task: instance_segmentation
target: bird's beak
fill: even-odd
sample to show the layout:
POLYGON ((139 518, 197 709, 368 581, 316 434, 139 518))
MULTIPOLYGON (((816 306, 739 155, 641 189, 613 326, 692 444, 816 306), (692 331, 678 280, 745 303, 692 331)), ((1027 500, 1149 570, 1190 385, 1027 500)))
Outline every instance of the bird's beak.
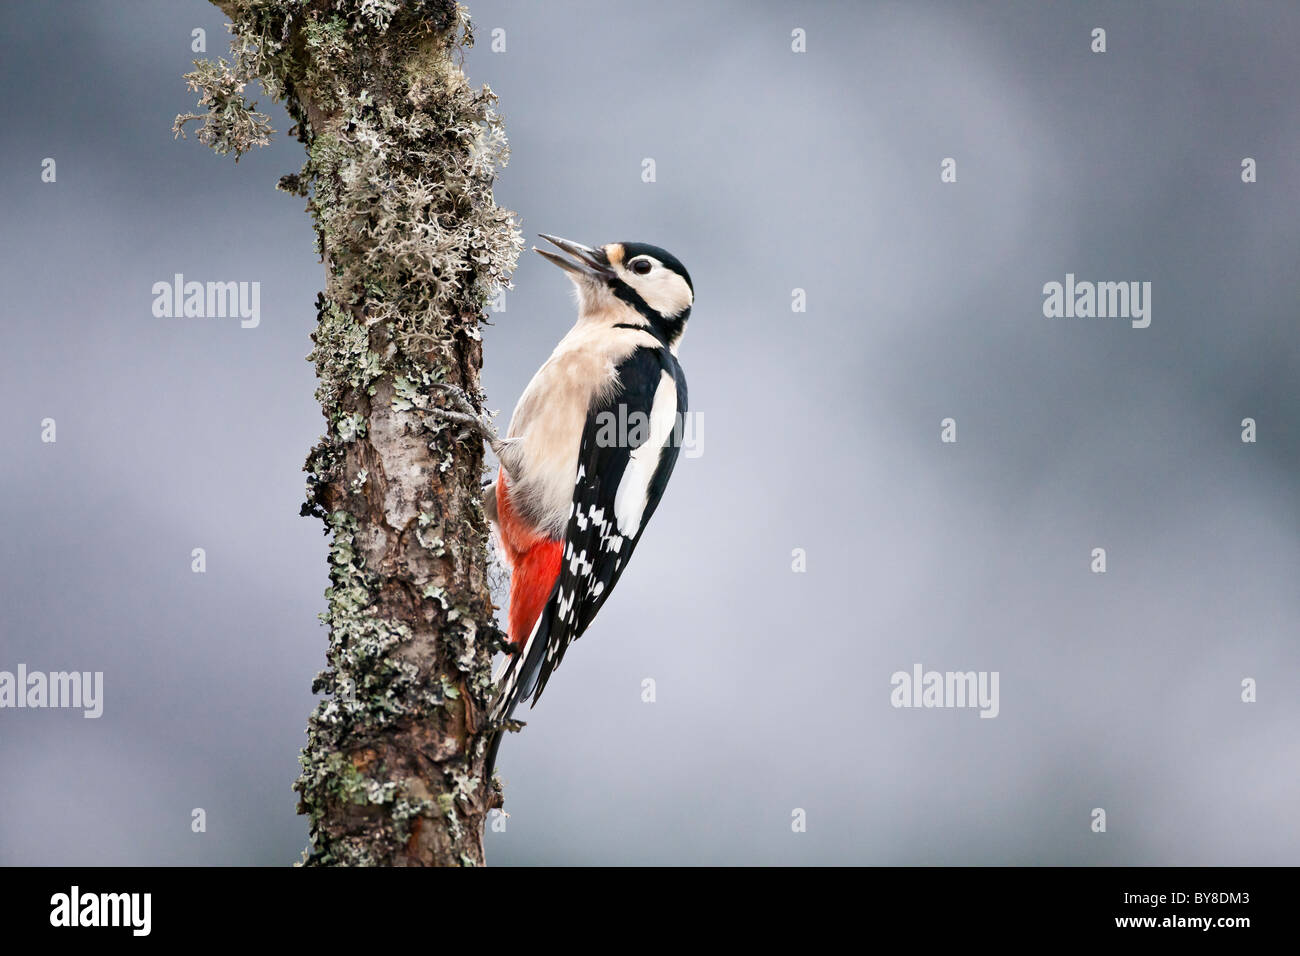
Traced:
POLYGON ((568 240, 545 234, 538 234, 543 238, 571 256, 572 260, 562 257, 551 252, 534 247, 534 251, 576 278, 588 278, 602 281, 614 277, 615 273, 610 267, 608 258, 603 250, 593 248, 568 240))

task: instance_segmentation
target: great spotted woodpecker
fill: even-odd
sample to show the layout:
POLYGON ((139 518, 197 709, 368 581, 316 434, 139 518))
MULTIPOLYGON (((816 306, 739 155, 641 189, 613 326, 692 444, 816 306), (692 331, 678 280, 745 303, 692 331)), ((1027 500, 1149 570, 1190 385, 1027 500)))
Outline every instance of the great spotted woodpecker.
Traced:
MULTIPOLYGON (((679 453, 687 401, 687 383, 676 355, 693 303, 693 286, 684 265, 663 249, 643 243, 615 243, 596 248, 542 234, 570 258, 542 250, 534 250, 566 271, 576 288, 579 319, 534 376, 516 405, 506 438, 500 440, 461 398, 451 417, 474 427, 488 438, 501 463, 496 481, 485 496, 485 505, 511 576, 507 631, 512 650, 501 670, 492 718, 499 725, 528 697, 535 704, 570 643, 582 635, 616 584, 660 500, 679 453)), ((487 769, 489 781, 501 737, 498 730, 491 741, 487 769)))

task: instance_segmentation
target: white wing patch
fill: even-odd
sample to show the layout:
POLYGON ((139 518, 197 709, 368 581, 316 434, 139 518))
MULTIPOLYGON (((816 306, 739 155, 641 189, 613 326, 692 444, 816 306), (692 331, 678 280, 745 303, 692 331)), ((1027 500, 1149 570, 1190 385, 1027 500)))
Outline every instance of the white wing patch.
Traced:
POLYGON ((650 415, 648 440, 632 451, 615 496, 614 509, 618 529, 625 537, 635 537, 640 528, 648 496, 648 487, 658 466, 664 444, 674 427, 677 409, 677 389, 674 377, 667 371, 663 371, 655 394, 650 415))

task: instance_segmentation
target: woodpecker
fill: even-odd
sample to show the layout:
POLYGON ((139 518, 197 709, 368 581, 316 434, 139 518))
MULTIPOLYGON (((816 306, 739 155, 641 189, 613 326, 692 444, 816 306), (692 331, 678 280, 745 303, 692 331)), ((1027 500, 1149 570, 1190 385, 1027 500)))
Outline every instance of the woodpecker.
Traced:
MULTIPOLYGON (((539 254, 565 271, 575 287, 579 318, 525 388, 513 412, 506 438, 500 439, 460 396, 454 401, 460 411, 446 414, 482 432, 501 461, 495 482, 485 492, 485 507, 511 578, 506 626, 512 652, 501 668, 492 718, 499 726, 525 698, 535 704, 570 644, 582 635, 617 583, 661 498, 679 454, 682 421, 687 409, 687 384, 676 354, 693 304, 693 284, 683 264, 663 248, 639 242, 612 243, 596 248, 545 234, 540 235, 568 256, 534 248, 539 254)), ((491 740, 487 771, 489 781, 501 737, 499 729, 491 740)))

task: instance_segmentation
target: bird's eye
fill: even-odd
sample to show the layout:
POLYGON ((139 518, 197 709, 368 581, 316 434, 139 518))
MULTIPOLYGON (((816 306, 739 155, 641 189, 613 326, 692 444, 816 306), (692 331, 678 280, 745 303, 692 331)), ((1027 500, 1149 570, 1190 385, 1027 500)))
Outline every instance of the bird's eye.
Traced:
POLYGON ((652 263, 646 259, 635 259, 630 264, 630 268, 635 274, 642 275, 648 274, 653 268, 652 263))

